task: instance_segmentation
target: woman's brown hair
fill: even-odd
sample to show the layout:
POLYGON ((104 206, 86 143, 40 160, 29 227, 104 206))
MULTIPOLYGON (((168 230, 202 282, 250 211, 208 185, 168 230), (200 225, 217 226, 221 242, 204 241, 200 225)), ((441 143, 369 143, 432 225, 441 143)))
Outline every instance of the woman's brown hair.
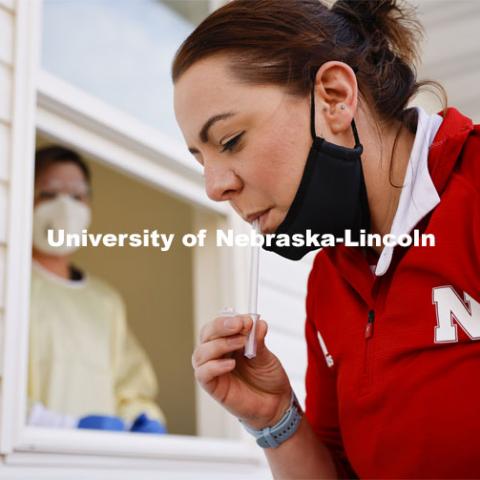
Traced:
POLYGON ((286 88, 290 94, 307 95, 311 87, 312 73, 328 60, 338 60, 356 68, 356 73, 359 91, 381 120, 386 123, 397 121, 411 131, 415 132, 417 120, 416 110, 407 108, 409 102, 423 86, 429 85, 437 88, 442 94, 444 110, 447 103, 445 91, 437 82, 430 81, 416 82, 416 65, 419 59, 419 45, 423 35, 423 29, 416 17, 414 8, 399 0, 337 0, 330 9, 318 0, 233 0, 208 16, 182 44, 176 54, 172 69, 173 83, 191 66, 199 60, 215 54, 227 54, 230 61, 228 66, 239 81, 254 84, 275 84, 286 88))

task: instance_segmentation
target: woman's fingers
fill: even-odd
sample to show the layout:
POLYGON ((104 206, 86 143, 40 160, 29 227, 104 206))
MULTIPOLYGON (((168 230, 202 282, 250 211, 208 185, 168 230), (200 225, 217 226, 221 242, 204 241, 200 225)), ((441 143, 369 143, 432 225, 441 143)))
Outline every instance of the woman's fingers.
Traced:
POLYGON ((265 341, 268 330, 268 324, 264 320, 258 319, 256 327, 256 332, 257 346, 256 353, 255 357, 249 360, 249 363, 252 367, 265 365, 267 362, 271 361, 273 354, 266 345, 265 341))
POLYGON ((196 368, 213 359, 218 359, 243 347, 246 342, 246 336, 241 334, 228 337, 218 338, 199 345, 195 350, 192 356, 192 366, 196 368))
POLYGON ((200 342, 204 343, 214 339, 239 334, 246 334, 251 328, 253 321, 249 315, 237 315, 235 316, 221 316, 208 323, 201 329, 200 336, 200 342))
POLYGON ((235 368, 236 361, 232 358, 224 359, 219 359, 211 360, 208 362, 195 369, 195 377, 198 382, 203 385, 207 384, 217 377, 224 374, 229 372, 235 368))
POLYGON ((262 349, 266 347, 265 344, 265 340, 268 330, 268 326, 267 322, 261 319, 260 318, 257 322, 256 328, 257 346, 257 352, 262 349))
MULTIPOLYGON (((249 315, 238 315, 233 317, 218 317, 211 322, 205 325, 200 334, 201 342, 195 350, 192 356, 192 365, 195 371, 195 379, 206 388, 207 384, 216 378, 230 372, 236 368, 236 360, 233 358, 227 358, 232 356, 234 352, 244 348, 247 340, 247 336, 253 325, 253 321, 249 315)), ((269 353, 265 346, 264 341, 268 327, 266 322, 259 319, 257 325, 256 335, 258 340, 257 351, 258 362, 263 357, 269 353)), ((252 364, 256 363, 251 360, 252 364)))

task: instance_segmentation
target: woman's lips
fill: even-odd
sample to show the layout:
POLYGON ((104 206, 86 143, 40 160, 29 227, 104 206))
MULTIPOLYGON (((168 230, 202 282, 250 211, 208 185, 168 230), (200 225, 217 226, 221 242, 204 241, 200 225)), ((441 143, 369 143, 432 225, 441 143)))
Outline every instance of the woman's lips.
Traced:
POLYGON ((261 217, 258 218, 260 230, 262 233, 266 233, 268 222, 269 212, 270 214, 271 209, 269 209, 259 216, 261 217))
POLYGON ((250 223, 252 223, 256 220, 260 218, 268 209, 265 209, 265 210, 254 213, 247 216, 246 216, 245 220, 250 223))
POLYGON ((259 224, 259 228, 262 233, 264 233, 268 226, 268 222, 269 214, 272 209, 273 208, 269 208, 264 210, 250 215, 245 218, 248 223, 253 224, 253 222, 257 220, 259 224))

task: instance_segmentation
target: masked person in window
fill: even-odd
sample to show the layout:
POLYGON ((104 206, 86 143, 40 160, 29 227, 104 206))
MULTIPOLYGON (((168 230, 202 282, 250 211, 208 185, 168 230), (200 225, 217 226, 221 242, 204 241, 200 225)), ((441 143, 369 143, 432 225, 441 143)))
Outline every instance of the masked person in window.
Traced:
POLYGON ((90 172, 86 164, 77 153, 60 146, 49 146, 36 153, 33 223, 33 250, 31 296, 28 398, 32 405, 28 421, 34 425, 77 426, 81 428, 93 428, 161 433, 165 432, 165 417, 154 401, 157 390, 157 382, 148 358, 128 327, 124 303, 118 292, 108 284, 72 265, 71 256, 76 247, 51 246, 48 241, 48 229, 63 230, 67 233, 80 233, 89 226, 91 214, 90 203, 90 172))
MULTIPOLYGON (((318 0, 233 0, 207 17, 182 44, 173 63, 175 113, 189 149, 204 168, 206 192, 214 201, 227 201, 248 223, 258 219, 262 234, 331 234, 340 240, 348 230, 353 240, 364 232, 401 237, 416 229, 435 238, 435 246, 334 245, 317 252, 308 282, 305 330, 308 356, 306 376, 305 416, 280 361, 265 345, 266 321, 258 321, 256 358, 244 357, 245 336, 253 326, 249 316, 218 317, 205 325, 191 360, 200 386, 241 421, 266 454, 275 478, 480 478, 480 458, 478 454, 480 340, 480 128, 453 107, 433 115, 408 104, 421 85, 416 81, 415 68, 421 26, 408 6, 395 0, 339 0, 329 7, 318 0)), ((275 245, 272 251, 289 259, 300 259, 309 249, 275 245)), ((293 324, 301 319, 286 318, 281 321, 293 324)))

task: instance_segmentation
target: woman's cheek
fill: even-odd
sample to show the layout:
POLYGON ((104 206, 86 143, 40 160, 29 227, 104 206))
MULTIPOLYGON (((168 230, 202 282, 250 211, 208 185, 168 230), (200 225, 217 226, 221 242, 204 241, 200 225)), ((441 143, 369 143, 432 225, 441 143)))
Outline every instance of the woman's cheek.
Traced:
POLYGON ((276 207, 277 211, 282 212, 282 217, 286 214, 294 198, 300 182, 304 166, 300 166, 297 162, 289 160, 288 155, 294 156, 294 152, 286 152, 278 142, 277 145, 267 146, 263 149, 259 150, 257 155, 255 155, 255 167, 252 171, 251 184, 257 191, 262 192, 262 196, 268 198, 267 202, 271 205, 276 207))

